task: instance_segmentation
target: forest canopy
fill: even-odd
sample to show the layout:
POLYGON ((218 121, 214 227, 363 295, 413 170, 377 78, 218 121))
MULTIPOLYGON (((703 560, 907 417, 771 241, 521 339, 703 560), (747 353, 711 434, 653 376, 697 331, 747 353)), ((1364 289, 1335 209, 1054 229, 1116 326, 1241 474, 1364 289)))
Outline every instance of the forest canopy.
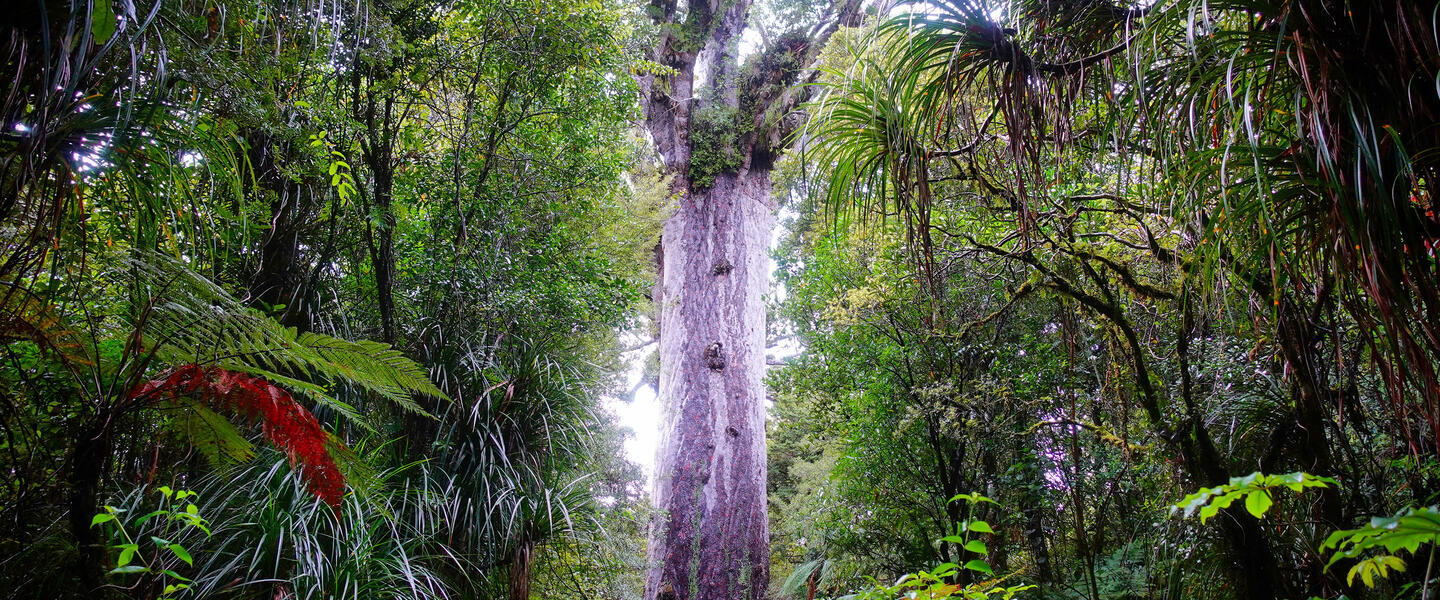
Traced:
POLYGON ((1435 0, 940 0, 874 3, 846 0, 19 0, 0 17, 5 87, 0 109, 0 597, 17 598, 979 599, 1434 598, 1440 526, 1440 224, 1432 189, 1440 167, 1440 9, 1435 0), (643 387, 658 392, 667 429, 656 466, 626 453, 628 402, 643 387))

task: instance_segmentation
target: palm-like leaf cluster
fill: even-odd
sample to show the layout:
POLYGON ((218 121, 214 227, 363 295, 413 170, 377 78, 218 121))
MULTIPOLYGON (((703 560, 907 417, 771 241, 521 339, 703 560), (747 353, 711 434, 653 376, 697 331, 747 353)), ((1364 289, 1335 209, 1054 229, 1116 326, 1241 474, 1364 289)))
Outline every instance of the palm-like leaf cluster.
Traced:
POLYGON ((1126 98, 1138 108, 1134 122, 1173 135, 1155 136, 1160 166, 1193 184, 1160 201, 1202 222, 1206 253, 1283 310, 1287 304, 1285 289, 1315 287, 1315 282, 1334 280, 1339 301, 1355 321, 1371 333, 1371 353, 1395 394, 1420 400, 1401 411, 1419 410, 1434 437, 1439 431, 1433 407, 1440 403, 1435 366, 1440 359, 1440 272, 1435 249, 1440 230, 1431 188, 1440 166, 1435 150, 1440 144, 1432 125, 1440 112, 1440 96, 1433 88, 1440 65, 1432 3, 1378 2, 1350 8, 1301 0, 1258 3, 1216 3, 1160 12, 1149 22, 1132 55, 1135 75, 1126 98), (1177 38, 1187 43, 1162 46, 1160 40, 1177 38))
POLYGON ((473 383, 484 386, 473 400, 457 403, 441 420, 441 437, 449 442, 437 459, 447 479, 446 497, 449 522, 470 533, 471 550, 483 556, 502 557, 520 551, 530 551, 528 546, 574 526, 578 518, 571 512, 581 507, 590 491, 588 477, 575 469, 589 454, 595 416, 585 398, 581 371, 558 362, 544 347, 528 341, 513 340, 496 349, 493 367, 477 374, 485 379, 473 383))

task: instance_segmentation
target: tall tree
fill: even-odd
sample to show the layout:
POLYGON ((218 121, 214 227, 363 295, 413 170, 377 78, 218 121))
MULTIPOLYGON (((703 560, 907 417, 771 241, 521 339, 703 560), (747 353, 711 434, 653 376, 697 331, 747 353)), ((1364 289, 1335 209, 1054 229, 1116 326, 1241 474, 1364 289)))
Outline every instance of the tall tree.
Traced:
POLYGON ((765 295, 768 281, 766 254, 774 219, 770 177, 772 165, 794 125, 791 111, 802 94, 791 87, 837 27, 855 24, 861 3, 857 0, 839 0, 829 5, 814 25, 767 41, 764 51, 739 68, 739 43, 751 6, 750 0, 695 0, 682 7, 674 0, 652 0, 648 12, 661 29, 652 60, 661 68, 640 78, 645 122, 668 171, 679 204, 663 231, 656 300, 660 315, 660 395, 666 403, 666 437, 658 460, 657 503, 662 511, 651 535, 651 569, 647 576, 646 598, 705 599, 764 599, 768 580, 768 540, 764 416, 765 295))

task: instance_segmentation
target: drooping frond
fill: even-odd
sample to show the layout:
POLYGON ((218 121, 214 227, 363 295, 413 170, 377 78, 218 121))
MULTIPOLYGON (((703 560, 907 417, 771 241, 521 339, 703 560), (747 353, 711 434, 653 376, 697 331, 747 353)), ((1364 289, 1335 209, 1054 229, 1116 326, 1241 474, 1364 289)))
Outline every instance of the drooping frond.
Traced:
MULTIPOLYGON (((220 368, 189 364, 174 369, 165 377, 148 382, 131 392, 132 399, 143 402, 188 398, 214 409, 229 412, 261 426, 264 436, 276 447, 285 452, 293 464, 298 464, 311 492, 333 507, 338 507, 345 488, 345 481, 330 451, 331 438, 312 414, 295 400, 286 390, 264 379, 220 368)), ((227 439, 232 445, 237 432, 223 428, 210 430, 218 435, 206 437, 203 430, 195 431, 202 434, 202 451, 207 444, 217 456, 226 450, 227 439)), ((217 419, 196 411, 190 411, 212 426, 217 419)))
POLYGON ((292 337, 302 346, 318 355, 323 360, 315 365, 317 369, 325 369, 323 374, 333 379, 337 378, 383 396, 412 412, 426 414, 410 397, 413 393, 442 399, 447 396, 431 382, 425 369, 387 344, 365 340, 352 342, 313 332, 296 335, 294 328, 286 329, 287 337, 292 337))
POLYGON ((813 106, 816 126, 808 133, 815 139, 811 156, 823 168, 830 168, 827 202, 836 212, 854 203, 862 215, 873 212, 899 213, 907 210, 902 195, 893 187, 908 184, 908 177, 926 157, 923 139, 924 121, 917 102, 919 72, 890 70, 873 60, 862 60, 860 71, 852 74, 831 73, 832 82, 825 83, 823 95, 813 106))
POLYGON ((153 347, 158 358, 169 364, 202 364, 257 376, 283 385, 367 428, 354 409, 314 383, 315 378, 334 385, 349 385, 382 397, 406 410, 428 416, 412 398, 415 394, 444 400, 448 397, 431 382, 423 368, 386 344, 365 341, 351 342, 316 333, 299 333, 243 305, 213 283, 189 270, 176 259, 157 254, 138 254, 127 260, 115 276, 132 279, 132 285, 143 297, 140 303, 144 310, 139 323, 145 342, 153 347))
POLYGON ((798 565, 785 580, 777 593, 781 596, 793 596, 801 594, 806 587, 818 579, 818 572, 822 571, 828 561, 822 557, 798 565))
POLYGON ((0 285, 0 341, 27 340, 34 343, 45 351, 54 353, 69 363, 80 365, 95 365, 94 345, 88 336, 71 326, 53 305, 37 297, 29 290, 19 288, 9 284, 0 285))

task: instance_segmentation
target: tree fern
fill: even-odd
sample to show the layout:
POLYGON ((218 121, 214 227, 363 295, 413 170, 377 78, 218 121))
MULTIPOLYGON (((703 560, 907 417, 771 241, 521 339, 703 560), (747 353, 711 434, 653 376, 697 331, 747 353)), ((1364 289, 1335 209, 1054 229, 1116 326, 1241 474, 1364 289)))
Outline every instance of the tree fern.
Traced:
POLYGON ((133 285, 148 299, 137 327, 154 346, 155 355, 165 363, 208 365, 258 376, 284 385, 358 423, 359 418, 352 406, 339 401, 310 379, 318 379, 333 384, 351 385, 384 398, 404 409, 425 416, 430 416, 411 398, 414 394, 444 400, 448 397, 431 382, 423 368, 386 344, 368 341, 352 342, 312 332, 300 333, 242 305, 220 287, 186 268, 180 261, 164 255, 152 254, 131 256, 120 276, 133 278, 133 285))
POLYGON ((251 460, 255 454, 254 445, 228 420, 202 403, 184 398, 176 398, 173 413, 167 423, 170 429, 187 439, 215 467, 251 460))
POLYGON ((0 287, 0 340, 5 342, 23 340, 32 342, 45 351, 54 353, 67 363, 94 366, 96 359, 93 353, 94 348, 88 337, 70 325, 56 307, 31 291, 9 283, 2 283, 0 287))
POLYGON ((337 507, 347 478, 361 490, 373 476, 294 396, 304 398, 367 430, 374 430, 352 406, 336 398, 329 387, 346 386, 383 398, 408 411, 428 416, 411 397, 417 395, 448 399, 428 378, 423 368, 383 343, 347 341, 319 334, 300 334, 245 306, 214 283, 190 270, 181 260, 158 253, 135 252, 120 258, 97 257, 98 273, 84 267, 79 272, 86 295, 99 296, 76 304, 83 309, 67 311, 65 303, 51 304, 27 289, 10 288, 0 301, 0 332, 7 340, 28 340, 59 359, 95 414, 122 415, 153 407, 169 413, 169 428, 187 439, 200 453, 215 464, 245 461, 255 455, 253 446, 228 418, 259 425, 264 437, 299 465, 313 494, 337 507), (118 356, 102 357, 99 349, 105 340, 123 340, 124 350, 118 356), (112 307, 97 314, 95 306, 112 307))

